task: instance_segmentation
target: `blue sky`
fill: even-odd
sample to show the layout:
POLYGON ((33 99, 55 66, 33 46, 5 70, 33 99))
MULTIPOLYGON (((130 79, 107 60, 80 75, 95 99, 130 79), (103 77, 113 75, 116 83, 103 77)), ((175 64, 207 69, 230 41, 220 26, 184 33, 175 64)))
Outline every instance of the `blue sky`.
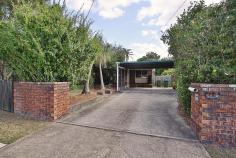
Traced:
MULTIPOLYGON (((126 48, 132 49, 134 54, 130 60, 135 60, 141 57, 147 53, 145 52, 152 51, 156 52, 163 57, 168 57, 168 47, 161 42, 160 38, 162 34, 161 31, 166 30, 172 24, 176 22, 176 17, 182 13, 190 4, 190 0, 96 0, 89 17, 94 21, 93 30, 101 31, 103 34, 107 42, 115 44, 121 45, 126 48)), ((67 5, 70 9, 75 10, 79 10, 83 5, 83 9, 86 13, 92 4, 92 0, 66 0, 67 5)), ((216 3, 220 2, 220 0, 206 0, 206 4, 216 3)))

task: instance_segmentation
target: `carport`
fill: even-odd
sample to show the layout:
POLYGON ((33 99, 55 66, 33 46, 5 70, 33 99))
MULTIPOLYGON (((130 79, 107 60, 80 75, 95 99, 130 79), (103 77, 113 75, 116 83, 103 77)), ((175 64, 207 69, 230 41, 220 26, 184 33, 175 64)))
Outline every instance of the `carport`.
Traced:
POLYGON ((174 61, 169 60, 167 61, 153 61, 137 62, 139 61, 131 62, 117 62, 117 91, 119 91, 126 88, 135 87, 152 87, 154 83, 155 69, 158 68, 173 68, 174 66, 174 61))

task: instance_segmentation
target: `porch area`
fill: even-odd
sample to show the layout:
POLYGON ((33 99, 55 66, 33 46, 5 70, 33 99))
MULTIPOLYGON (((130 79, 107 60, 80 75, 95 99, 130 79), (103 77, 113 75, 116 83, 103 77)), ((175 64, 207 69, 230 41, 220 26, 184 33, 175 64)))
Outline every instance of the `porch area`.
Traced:
POLYGON ((153 61, 139 62, 135 61, 137 62, 117 62, 117 91, 119 91, 128 88, 140 87, 151 88, 155 85, 156 80, 155 69, 160 68, 173 68, 174 66, 174 61, 153 61))

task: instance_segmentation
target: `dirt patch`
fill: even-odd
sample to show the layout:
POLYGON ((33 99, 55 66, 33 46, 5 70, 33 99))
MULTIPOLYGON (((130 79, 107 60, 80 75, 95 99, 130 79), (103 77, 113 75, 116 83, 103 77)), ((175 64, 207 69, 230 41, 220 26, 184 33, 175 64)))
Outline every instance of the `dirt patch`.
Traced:
POLYGON ((97 95, 97 92, 98 91, 94 90, 89 93, 91 94, 81 94, 81 92, 71 92, 70 95, 70 105, 72 105, 72 106, 76 104, 80 104, 84 103, 93 99, 96 99, 97 95))
POLYGON ((5 112, 0 110, 0 143, 9 144, 14 142, 18 139, 36 131, 42 128, 49 123, 46 122, 38 121, 37 121, 20 116, 16 115, 17 114, 5 112))

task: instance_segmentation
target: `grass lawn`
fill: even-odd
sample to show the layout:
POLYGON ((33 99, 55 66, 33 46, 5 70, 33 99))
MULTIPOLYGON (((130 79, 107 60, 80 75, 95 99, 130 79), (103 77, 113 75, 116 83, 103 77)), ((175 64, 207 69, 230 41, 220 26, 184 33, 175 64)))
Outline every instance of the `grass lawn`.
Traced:
POLYGON ((37 121, 18 116, 12 113, 5 112, 0 110, 0 143, 9 144, 14 142, 18 139, 24 136, 34 132, 45 126, 48 123, 40 121, 37 121))
POLYGON ((208 152, 212 158, 236 158, 236 149, 231 149, 221 148, 210 145, 207 145, 205 146, 208 152))

